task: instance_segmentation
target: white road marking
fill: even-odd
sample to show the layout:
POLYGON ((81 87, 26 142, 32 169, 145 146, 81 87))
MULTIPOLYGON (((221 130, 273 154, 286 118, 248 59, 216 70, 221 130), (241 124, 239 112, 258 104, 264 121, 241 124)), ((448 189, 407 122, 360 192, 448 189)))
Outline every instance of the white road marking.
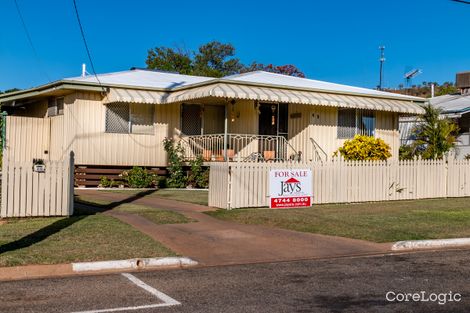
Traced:
POLYGON ((100 313, 111 312, 126 311, 139 310, 152 308, 173 306, 173 304, 170 304, 162 303, 160 304, 156 304, 137 306, 127 307, 123 307, 108 309, 90 310, 86 311, 82 311, 72 312, 73 313, 100 313))
POLYGON ((123 276, 127 278, 132 282, 143 289, 154 295, 166 304, 169 305, 180 305, 181 303, 172 298, 167 295, 148 285, 133 275, 128 273, 122 273, 123 276))
POLYGON ((145 283, 133 275, 128 273, 122 273, 123 276, 139 287, 145 290, 153 295, 163 302, 163 303, 144 305, 138 306, 124 307, 105 309, 92 310, 72 312, 73 313, 98 313, 113 312, 124 311, 139 310, 160 307, 166 307, 170 306, 181 305, 181 303, 165 294, 145 283))

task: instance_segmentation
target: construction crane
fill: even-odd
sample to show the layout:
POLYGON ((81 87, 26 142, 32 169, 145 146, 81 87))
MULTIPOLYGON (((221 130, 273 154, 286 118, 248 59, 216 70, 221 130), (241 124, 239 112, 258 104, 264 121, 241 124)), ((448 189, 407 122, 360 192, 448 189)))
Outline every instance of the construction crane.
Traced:
POLYGON ((410 71, 405 73, 404 76, 406 82, 406 86, 407 88, 410 87, 410 86, 412 79, 422 73, 422 70, 420 69, 414 69, 410 71))

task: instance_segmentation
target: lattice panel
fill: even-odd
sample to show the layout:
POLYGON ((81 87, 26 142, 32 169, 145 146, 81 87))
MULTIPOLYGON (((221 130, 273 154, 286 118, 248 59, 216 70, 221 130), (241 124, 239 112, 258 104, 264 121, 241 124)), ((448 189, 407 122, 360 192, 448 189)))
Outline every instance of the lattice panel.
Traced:
POLYGON ((113 133, 129 133, 129 105, 124 103, 115 103, 107 105, 106 116, 106 132, 113 133))
POLYGON ((186 104, 182 106, 182 132, 186 135, 200 135, 201 133, 202 120, 201 115, 201 107, 198 105, 186 105, 186 104))
POLYGON ((342 138, 353 138, 356 132, 356 110, 354 109, 339 109, 338 112, 338 120, 337 137, 341 139, 342 138))

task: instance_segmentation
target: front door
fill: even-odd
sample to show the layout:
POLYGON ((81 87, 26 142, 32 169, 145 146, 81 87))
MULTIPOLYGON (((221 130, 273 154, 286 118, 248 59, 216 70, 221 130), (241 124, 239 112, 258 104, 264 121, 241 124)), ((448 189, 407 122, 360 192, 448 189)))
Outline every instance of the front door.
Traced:
POLYGON ((260 104, 259 125, 259 135, 277 135, 277 122, 278 104, 260 104))
MULTIPOLYGON (((260 109, 259 120, 259 135, 272 136, 282 136, 287 139, 288 108, 286 103, 274 104, 266 104, 260 104, 259 111, 260 109)), ((259 145, 259 149, 265 159, 286 158, 285 154, 286 152, 283 146, 283 141, 276 137, 271 138, 267 137, 263 137, 260 141, 259 145)))

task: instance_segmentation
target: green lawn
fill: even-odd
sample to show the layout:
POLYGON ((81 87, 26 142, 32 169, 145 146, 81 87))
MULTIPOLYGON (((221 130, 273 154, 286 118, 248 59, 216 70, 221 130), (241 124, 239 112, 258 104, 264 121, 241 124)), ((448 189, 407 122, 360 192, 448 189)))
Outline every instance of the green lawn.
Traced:
MULTIPOLYGON (((149 194, 147 197, 160 197, 185 202, 204 205, 208 205, 208 191, 204 190, 200 190, 182 189, 178 190, 172 189, 161 189, 149 194)), ((110 204, 110 201, 100 200, 92 198, 85 196, 80 196, 75 198, 84 203, 88 201, 92 204, 104 206, 110 204)), ((139 190, 112 190, 108 190, 98 191, 101 192, 106 193, 110 192, 115 193, 121 193, 126 194, 130 196, 136 195, 143 192, 139 190)))
POLYGON ((75 262, 134 258, 139 257, 153 257, 174 256, 173 252, 151 238, 128 225, 112 217, 99 213, 92 215, 78 215, 67 218, 39 218, 9 219, 7 223, 0 226, 0 266, 10 266, 32 264, 51 264, 75 262))
POLYGON ((189 189, 175 190, 161 189, 152 195, 184 202, 186 202, 203 205, 208 205, 208 191, 204 190, 193 190, 189 189))
POLYGON ((157 224, 175 224, 193 222, 193 220, 189 219, 183 215, 179 213, 171 211, 157 209, 150 207, 140 205, 132 204, 123 204, 112 210, 136 214, 143 217, 157 224))
POLYGON ((377 242, 391 242, 403 240, 433 239, 444 238, 470 237, 470 198, 454 198, 452 199, 437 199, 406 201, 396 201, 369 203, 333 205, 317 205, 310 208, 274 210, 270 209, 235 209, 231 211, 221 210, 206 213, 212 216, 222 219, 248 224, 256 224, 307 232, 361 239, 377 242))

